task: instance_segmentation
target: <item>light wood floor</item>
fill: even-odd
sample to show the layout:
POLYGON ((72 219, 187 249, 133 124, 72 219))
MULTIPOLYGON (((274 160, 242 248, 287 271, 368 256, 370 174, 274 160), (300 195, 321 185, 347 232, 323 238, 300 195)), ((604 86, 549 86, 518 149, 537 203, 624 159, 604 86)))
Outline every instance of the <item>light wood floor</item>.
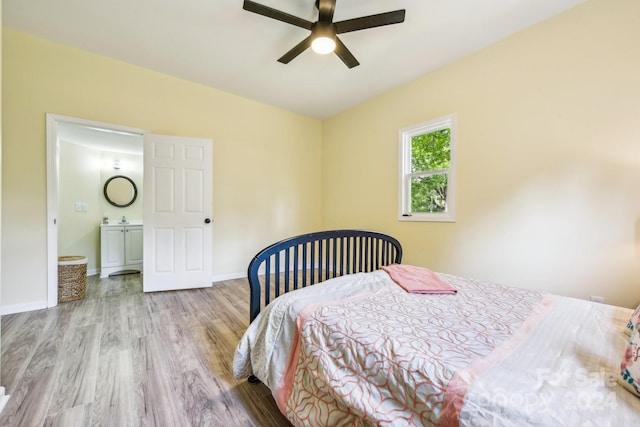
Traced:
POLYGON ((96 276, 88 277, 86 299, 61 304, 51 309, 3 316, 1 333, 2 353, 1 380, 11 397, 0 417, 0 425, 7 426, 284 426, 290 425, 279 412, 268 389, 262 384, 253 385, 233 379, 231 366, 236 345, 248 324, 249 287, 245 278, 215 283, 213 288, 172 292, 142 293, 140 275, 127 275, 101 280, 96 276))

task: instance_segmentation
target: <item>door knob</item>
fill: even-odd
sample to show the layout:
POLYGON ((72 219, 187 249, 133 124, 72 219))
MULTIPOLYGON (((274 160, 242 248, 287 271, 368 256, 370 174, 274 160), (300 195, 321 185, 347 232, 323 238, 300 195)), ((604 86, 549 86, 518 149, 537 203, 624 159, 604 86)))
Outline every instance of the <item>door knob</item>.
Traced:
POLYGON ((211 223, 211 219, 207 218, 203 221, 207 224, 211 223))

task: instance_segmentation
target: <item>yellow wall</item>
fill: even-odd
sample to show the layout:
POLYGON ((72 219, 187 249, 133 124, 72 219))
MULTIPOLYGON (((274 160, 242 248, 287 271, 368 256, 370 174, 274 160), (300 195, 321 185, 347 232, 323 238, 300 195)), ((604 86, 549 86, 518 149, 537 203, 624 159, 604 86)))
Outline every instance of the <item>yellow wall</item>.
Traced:
POLYGON ((554 18, 323 122, 323 228, 360 227, 382 230, 398 237, 405 249, 405 262, 431 267, 435 270, 584 298, 594 295, 604 296, 608 303, 634 307, 640 302, 640 127, 640 3, 636 0, 591 0, 554 18), (397 221, 398 163, 398 129, 451 113, 457 113, 457 223, 406 223, 397 221))
POLYGON ((321 165, 321 122, 200 85, 57 44, 4 28, 3 41, 3 143, 2 280, 3 308, 37 308, 47 301, 45 113, 51 113, 145 129, 154 133, 209 138, 213 140, 214 276, 219 277, 244 273, 251 257, 265 245, 286 236, 318 229, 321 225, 321 165))

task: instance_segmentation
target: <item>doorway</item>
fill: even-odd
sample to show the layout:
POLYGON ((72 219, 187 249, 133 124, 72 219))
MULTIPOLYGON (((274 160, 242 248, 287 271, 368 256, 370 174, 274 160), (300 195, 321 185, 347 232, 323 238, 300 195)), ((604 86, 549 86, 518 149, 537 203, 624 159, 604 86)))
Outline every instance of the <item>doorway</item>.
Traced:
MULTIPOLYGON (((58 304, 58 255, 79 255, 88 256, 88 274, 95 274, 100 264, 99 225, 106 217, 115 219, 128 216, 120 208, 109 205, 102 193, 103 184, 109 176, 132 175, 142 184, 142 159, 144 130, 140 129, 64 116, 47 114, 47 196, 48 308, 58 304), (79 191, 74 194, 65 190, 71 184, 76 185, 79 191), (69 236, 70 243, 60 242, 60 237, 69 236), (136 171, 136 158, 139 158, 140 168, 136 171), (73 171, 67 171, 67 165, 73 165, 73 171), (67 254, 68 251, 79 251, 84 253, 67 254)), ((134 220, 142 220, 142 198, 139 196, 139 215, 133 207, 127 211, 138 218, 128 217, 134 220)))

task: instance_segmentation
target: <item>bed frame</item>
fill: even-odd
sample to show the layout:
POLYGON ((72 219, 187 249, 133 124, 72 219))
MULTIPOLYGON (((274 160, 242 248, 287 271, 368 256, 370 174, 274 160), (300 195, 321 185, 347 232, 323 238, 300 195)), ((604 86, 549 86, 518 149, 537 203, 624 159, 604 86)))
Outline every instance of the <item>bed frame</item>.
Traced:
POLYGON ((270 245, 258 253, 249 264, 248 273, 250 288, 250 321, 254 320, 265 305, 281 294, 339 276, 360 272, 370 272, 378 269, 382 266, 402 262, 402 248, 398 240, 380 232, 350 229, 316 232, 292 237, 270 245))

